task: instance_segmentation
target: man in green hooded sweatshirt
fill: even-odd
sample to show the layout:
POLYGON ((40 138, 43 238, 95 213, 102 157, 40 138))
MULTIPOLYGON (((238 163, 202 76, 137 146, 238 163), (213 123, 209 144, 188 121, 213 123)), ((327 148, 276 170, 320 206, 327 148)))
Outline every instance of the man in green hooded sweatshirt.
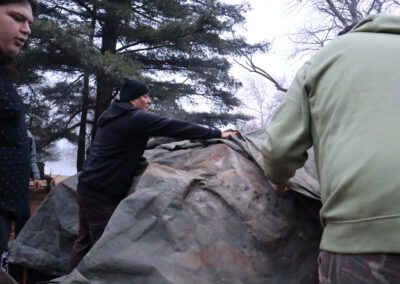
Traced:
POLYGON ((376 15, 367 17, 352 28, 349 33, 339 37, 323 48, 300 69, 288 91, 286 99, 276 113, 267 130, 268 136, 263 146, 265 171, 274 190, 285 191, 288 181, 307 159, 307 149, 314 145, 315 159, 320 180, 322 205, 320 216, 324 229, 320 245, 319 268, 319 283, 400 283, 400 179, 399 175, 400 161, 400 16, 376 15))

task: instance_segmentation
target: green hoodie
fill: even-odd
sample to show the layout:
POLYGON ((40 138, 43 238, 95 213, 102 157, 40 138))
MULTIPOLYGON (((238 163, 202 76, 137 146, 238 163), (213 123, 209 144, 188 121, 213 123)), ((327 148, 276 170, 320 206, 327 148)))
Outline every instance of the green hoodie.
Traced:
POLYGON ((323 205, 320 214, 324 229, 320 247, 324 250, 341 253, 400 253, 400 76, 400 16, 376 15, 365 18, 347 34, 339 37, 323 48, 299 70, 284 100, 267 129, 268 137, 262 148, 266 174, 274 183, 283 184, 303 165, 307 157, 306 149, 314 145, 315 157, 321 188, 321 197, 323 205))

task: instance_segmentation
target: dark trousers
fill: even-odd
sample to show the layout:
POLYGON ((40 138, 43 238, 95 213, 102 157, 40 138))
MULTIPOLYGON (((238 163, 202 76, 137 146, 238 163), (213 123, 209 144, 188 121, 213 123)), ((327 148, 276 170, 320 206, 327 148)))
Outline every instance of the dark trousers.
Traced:
POLYGON ((15 236, 16 238, 29 219, 31 215, 30 204, 28 200, 26 200, 23 204, 19 214, 13 218, 14 226, 15 236))
POLYGON ((393 284, 400 283, 400 254, 348 254, 334 253, 325 251, 321 251, 319 257, 319 278, 320 284, 393 284))
POLYGON ((10 236, 11 225, 12 219, 10 215, 0 211, 0 269, 2 269, 6 271, 8 271, 8 263, 7 259, 8 255, 8 244, 10 236))
POLYGON ((8 272, 9 267, 8 262, 8 244, 10 237, 12 222, 14 222, 14 229, 15 237, 17 236, 29 218, 29 204, 27 203, 24 211, 21 217, 13 217, 9 214, 2 211, 0 211, 0 268, 8 272))
POLYGON ((83 195, 78 192, 77 195, 77 199, 79 207, 79 230, 78 237, 73 246, 68 269, 67 272, 70 273, 79 263, 101 236, 110 218, 118 204, 112 203, 108 203, 83 195))

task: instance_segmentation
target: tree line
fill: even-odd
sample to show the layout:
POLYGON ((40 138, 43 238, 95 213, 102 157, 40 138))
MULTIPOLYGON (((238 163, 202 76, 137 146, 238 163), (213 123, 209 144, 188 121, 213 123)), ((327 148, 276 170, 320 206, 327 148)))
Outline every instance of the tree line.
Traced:
MULTIPOLYGON (((228 74, 231 66, 230 57, 250 72, 258 75, 277 89, 276 101, 265 103, 261 93, 254 92, 265 125, 271 112, 279 104, 287 87, 274 76, 273 67, 258 65, 253 59, 253 54, 269 52, 270 43, 265 41, 250 45, 240 30, 245 21, 245 14, 251 7, 249 3, 233 4, 215 0, 149 0, 143 1, 121 0, 39 0, 40 9, 32 28, 32 38, 14 65, 16 82, 27 106, 28 126, 34 134, 43 160, 49 159, 56 141, 64 138, 77 145, 77 170, 79 171, 85 158, 85 151, 96 132, 96 120, 116 96, 123 77, 136 78, 145 81, 150 87, 155 112, 211 126, 220 126, 248 120, 252 117, 231 111, 243 104, 235 93, 242 83, 228 74), (208 102, 208 110, 195 104, 199 102, 208 102), (185 111, 186 104, 201 111, 185 111)), ((288 36, 294 45, 293 56, 309 56, 336 36, 339 31, 370 14, 398 11, 400 3, 396 0, 284 0, 288 8, 309 9, 313 20, 305 19, 304 25, 288 36)))
POLYGON ((123 77, 136 78, 145 81, 150 86, 155 112, 211 126, 225 125, 248 117, 240 113, 232 114, 231 110, 241 102, 234 94, 241 83, 229 75, 230 64, 227 57, 238 55, 239 50, 249 53, 264 52, 269 48, 267 43, 249 44, 243 36, 236 35, 235 30, 245 21, 244 14, 250 6, 246 4, 228 4, 221 1, 207 0, 178 1, 174 0, 151 0, 141 1, 119 0, 95 0, 87 1, 41 0, 40 11, 33 25, 31 40, 15 64, 18 86, 27 106, 28 126, 37 138, 37 145, 43 156, 51 153, 51 148, 57 140, 64 138, 78 145, 77 167, 79 171, 85 158, 85 150, 96 132, 96 120, 116 96, 123 77), (185 103, 195 104, 199 97, 209 102, 210 109, 196 112, 185 111, 185 103))

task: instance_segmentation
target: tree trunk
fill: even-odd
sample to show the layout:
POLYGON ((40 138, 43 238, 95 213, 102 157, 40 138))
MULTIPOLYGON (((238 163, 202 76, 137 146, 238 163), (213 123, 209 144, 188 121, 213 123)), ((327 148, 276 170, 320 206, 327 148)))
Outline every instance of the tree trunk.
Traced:
MULTIPOLYGON (((114 84, 105 73, 97 73, 97 92, 95 112, 94 122, 92 130, 92 140, 94 139, 96 134, 97 128, 97 121, 99 117, 107 108, 111 104, 112 94, 114 84)), ((101 52, 102 54, 109 53, 116 54, 117 34, 119 26, 119 22, 116 18, 112 18, 105 21, 102 30, 102 41, 101 52)), ((127 0, 116 0, 114 1, 108 1, 115 3, 123 3, 127 0)))
POLYGON ((78 143, 77 158, 77 172, 81 171, 85 158, 86 142, 87 119, 88 110, 89 106, 89 73, 86 71, 84 75, 84 84, 82 94, 82 104, 81 123, 79 131, 78 143))
MULTIPOLYGON (((86 144, 87 122, 87 118, 89 107, 90 79, 90 73, 86 70, 84 74, 84 78, 82 94, 82 105, 81 122, 79 132, 78 142, 77 157, 77 172, 81 171, 86 157, 86 144)), ((90 42, 93 43, 94 36, 96 24, 96 18, 92 17, 91 22, 90 38, 90 42)), ((96 7, 94 4, 93 8, 94 14, 96 10, 96 7)))

